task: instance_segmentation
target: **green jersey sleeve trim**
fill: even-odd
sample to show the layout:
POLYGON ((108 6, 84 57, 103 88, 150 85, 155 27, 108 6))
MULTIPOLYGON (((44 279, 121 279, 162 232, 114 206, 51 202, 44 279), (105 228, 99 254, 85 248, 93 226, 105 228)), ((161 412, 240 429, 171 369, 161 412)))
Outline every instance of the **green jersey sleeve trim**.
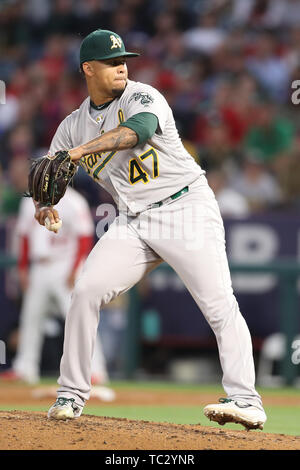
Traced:
POLYGON ((120 126, 127 127, 133 130, 137 134, 138 138, 138 145, 142 145, 153 136, 158 126, 158 120, 157 116, 152 113, 147 112, 143 112, 134 115, 124 122, 120 124, 120 126))

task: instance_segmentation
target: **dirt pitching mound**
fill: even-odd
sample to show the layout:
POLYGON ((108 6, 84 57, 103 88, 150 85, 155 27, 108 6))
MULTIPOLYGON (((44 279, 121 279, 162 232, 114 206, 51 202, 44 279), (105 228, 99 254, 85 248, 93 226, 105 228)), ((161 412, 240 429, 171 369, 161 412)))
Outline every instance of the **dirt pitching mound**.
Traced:
POLYGON ((258 431, 226 430, 226 428, 214 428, 195 425, 181 425, 165 423, 160 423, 84 415, 77 420, 55 421, 47 418, 46 413, 36 412, 10 411, 1 411, 0 416, 0 450, 7 450, 206 450, 300 450, 300 437, 277 434, 269 434, 258 431))

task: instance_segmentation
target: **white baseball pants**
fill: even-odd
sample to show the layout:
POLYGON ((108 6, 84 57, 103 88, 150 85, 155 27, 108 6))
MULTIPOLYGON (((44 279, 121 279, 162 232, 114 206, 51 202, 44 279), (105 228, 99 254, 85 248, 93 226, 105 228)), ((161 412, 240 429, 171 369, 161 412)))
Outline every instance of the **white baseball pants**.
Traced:
POLYGON ((166 205, 147 210, 133 217, 127 217, 123 214, 116 218, 108 230, 100 239, 91 252, 77 281, 73 292, 71 306, 66 319, 64 349, 60 371, 58 395, 76 399, 77 404, 83 406, 90 393, 91 362, 96 338, 99 319, 99 309, 115 297, 131 288, 147 273, 164 260, 173 268, 184 283, 215 333, 223 375, 223 386, 228 398, 238 399, 262 407, 261 399, 255 388, 255 375, 251 339, 247 325, 239 310, 239 306, 233 293, 225 248, 224 228, 216 198, 208 185, 204 175, 189 186, 189 191, 166 205))

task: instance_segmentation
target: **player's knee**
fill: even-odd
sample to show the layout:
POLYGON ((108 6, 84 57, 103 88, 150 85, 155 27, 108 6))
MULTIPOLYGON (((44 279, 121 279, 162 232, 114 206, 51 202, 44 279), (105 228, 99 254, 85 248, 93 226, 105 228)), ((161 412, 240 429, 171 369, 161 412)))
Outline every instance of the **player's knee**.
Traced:
POLYGON ((73 297, 75 302, 81 301, 85 301, 90 302, 97 301, 99 304, 99 306, 110 302, 114 296, 114 292, 107 287, 106 282, 97 279, 91 278, 87 278, 83 277, 78 280, 75 285, 73 293, 73 297))
POLYGON ((95 283, 93 279, 79 278, 75 284, 73 292, 73 297, 79 300, 82 298, 90 298, 93 293, 95 289, 94 285, 95 283))
POLYGON ((217 297, 211 300, 211 301, 205 310, 204 314, 213 330, 217 330, 219 331, 226 327, 227 324, 232 322, 237 314, 240 314, 239 310, 238 305, 234 296, 230 297, 231 298, 217 297))

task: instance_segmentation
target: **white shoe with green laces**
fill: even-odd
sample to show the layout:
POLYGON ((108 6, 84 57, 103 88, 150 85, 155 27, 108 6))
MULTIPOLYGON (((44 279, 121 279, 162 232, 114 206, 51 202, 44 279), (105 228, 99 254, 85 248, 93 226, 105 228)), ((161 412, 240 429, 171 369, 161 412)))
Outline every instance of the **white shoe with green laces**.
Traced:
POLYGON ((204 415, 212 421, 216 421, 221 425, 232 422, 233 423, 237 423, 243 425, 247 430, 254 429, 260 429, 262 430, 267 418, 264 410, 253 405, 241 401, 224 398, 220 398, 218 404, 207 405, 204 409, 204 415))
POLYGON ((71 398, 59 397, 49 410, 48 413, 48 418, 59 420, 64 420, 78 418, 81 414, 83 408, 79 406, 75 403, 75 399, 71 398))

